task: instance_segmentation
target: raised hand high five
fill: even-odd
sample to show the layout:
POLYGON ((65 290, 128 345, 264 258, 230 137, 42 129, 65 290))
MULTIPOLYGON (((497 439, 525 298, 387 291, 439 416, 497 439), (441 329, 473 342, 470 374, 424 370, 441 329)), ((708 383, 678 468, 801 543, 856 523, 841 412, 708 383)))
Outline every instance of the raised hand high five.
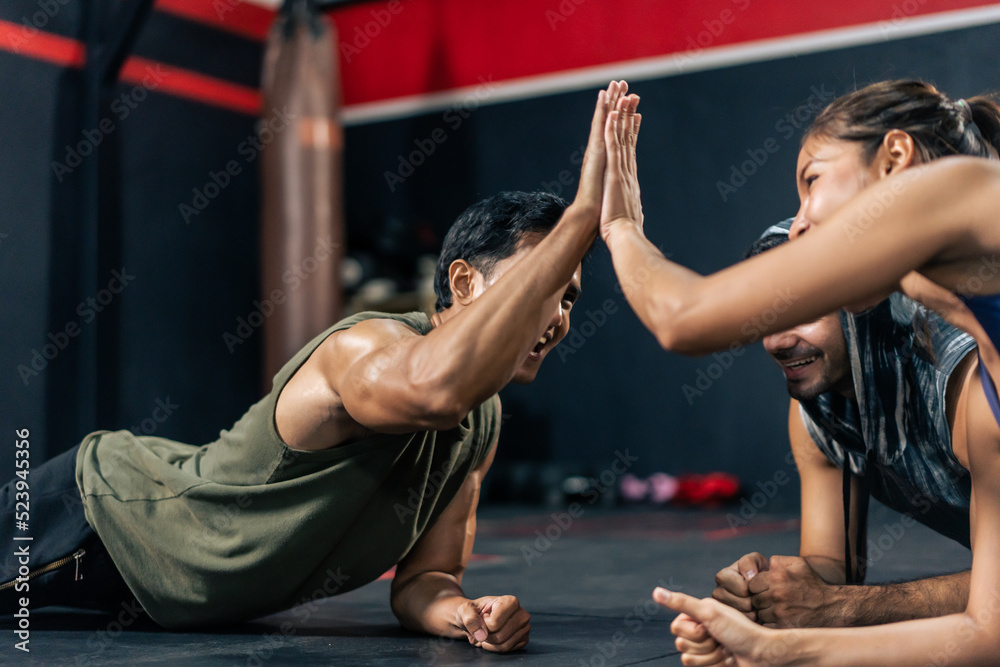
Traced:
POLYGON ((599 93, 592 121, 588 142, 581 169, 580 183, 573 205, 593 210, 595 214, 600 213, 605 186, 605 174, 607 162, 607 154, 605 134, 609 121, 609 116, 619 107, 621 101, 635 96, 626 96, 628 85, 626 81, 611 81, 607 89, 599 93))
POLYGON ((604 182, 604 193, 600 227, 601 236, 606 242, 608 233, 613 226, 619 224, 636 224, 641 230, 643 219, 636 165, 636 143, 642 116, 635 112, 640 98, 635 94, 619 97, 605 124, 604 139, 607 155, 607 164, 604 182))

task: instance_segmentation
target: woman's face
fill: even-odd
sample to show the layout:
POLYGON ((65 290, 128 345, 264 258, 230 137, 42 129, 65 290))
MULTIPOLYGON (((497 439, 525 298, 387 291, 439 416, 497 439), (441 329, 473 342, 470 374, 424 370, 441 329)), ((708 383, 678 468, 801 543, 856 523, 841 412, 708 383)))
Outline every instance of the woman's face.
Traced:
MULTIPOLYGON (((822 225, 831 215, 868 185, 880 178, 880 168, 878 159, 866 164, 861 143, 828 138, 814 135, 807 139, 799 153, 796 178, 800 202, 800 208, 789 232, 789 239, 796 239, 814 225, 822 225)), ((859 312, 871 307, 888 297, 893 292, 891 290, 845 306, 849 312, 859 312)))
POLYGON ((790 238, 794 239, 813 225, 822 224, 833 213, 869 184, 878 178, 876 165, 867 165, 862 156, 863 147, 862 143, 832 139, 815 135, 808 138, 799 153, 796 175, 797 186, 800 200, 800 208, 790 231, 790 238))

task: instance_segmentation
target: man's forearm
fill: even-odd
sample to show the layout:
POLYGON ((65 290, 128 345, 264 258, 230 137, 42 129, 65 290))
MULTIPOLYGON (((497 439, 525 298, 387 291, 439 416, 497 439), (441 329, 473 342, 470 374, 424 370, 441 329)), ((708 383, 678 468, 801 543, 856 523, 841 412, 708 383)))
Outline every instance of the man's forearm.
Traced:
POLYGON ((907 582, 859 586, 838 586, 835 596, 840 601, 841 613, 838 625, 851 626, 874 625, 923 618, 935 617, 965 611, 968 602, 970 579, 970 571, 907 582))
POLYGON ((464 636, 453 610, 460 603, 466 601, 465 595, 454 576, 441 572, 425 572, 413 578, 391 593, 391 605, 393 612, 402 625, 411 630, 455 638, 464 636))
POLYGON ((576 268, 596 237, 596 212, 574 204, 567 209, 561 221, 517 266, 502 277, 458 317, 448 321, 423 338, 415 349, 413 363, 433 368, 442 381, 456 396, 466 397, 471 405, 477 405, 507 384, 514 373, 537 343, 562 295, 561 291, 571 279, 576 268))
POLYGON ((614 107, 628 86, 613 83, 598 96, 582 167, 577 195, 556 226, 514 269, 503 276, 463 312, 422 338, 411 360, 414 368, 433 369, 437 385, 448 389, 466 407, 477 405, 505 386, 544 332, 562 296, 558 291, 568 284, 586 252, 596 238, 601 209, 605 166, 604 130, 609 108, 614 107))
POLYGON ((633 310, 648 330, 653 333, 664 348, 684 352, 675 343, 675 315, 684 310, 683 302, 686 298, 688 285, 699 284, 703 277, 677 264, 668 261, 657 247, 646 238, 640 227, 634 224, 623 223, 613 226, 605 239, 610 251, 614 268, 623 293, 633 310))
POLYGON ((846 584, 846 573, 844 565, 844 561, 822 556, 803 556, 804 559, 815 574, 828 584, 841 585, 846 584))

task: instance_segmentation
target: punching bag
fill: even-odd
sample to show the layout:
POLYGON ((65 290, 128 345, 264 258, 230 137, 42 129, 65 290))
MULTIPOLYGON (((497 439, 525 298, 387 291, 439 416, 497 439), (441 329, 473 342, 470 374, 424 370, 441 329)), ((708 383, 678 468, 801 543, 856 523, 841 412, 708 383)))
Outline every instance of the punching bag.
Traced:
POLYGON ((339 122, 340 84, 335 28, 319 15, 313 0, 286 0, 271 29, 266 49, 262 81, 262 115, 258 134, 262 149, 262 305, 264 341, 263 386, 268 391, 274 374, 307 342, 339 319, 342 307, 340 268, 344 240, 342 163, 343 157, 343 131, 339 122))

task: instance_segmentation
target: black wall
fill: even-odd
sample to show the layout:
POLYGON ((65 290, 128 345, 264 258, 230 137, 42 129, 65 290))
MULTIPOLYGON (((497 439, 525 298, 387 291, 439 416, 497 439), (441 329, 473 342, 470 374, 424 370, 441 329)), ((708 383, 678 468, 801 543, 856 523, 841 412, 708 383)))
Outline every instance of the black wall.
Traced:
MULTIPOLYGON (((213 440, 220 427, 235 420, 259 395, 259 337, 253 336, 231 353, 221 335, 236 328, 236 317, 247 315, 258 292, 258 163, 239 153, 238 146, 255 132, 255 116, 121 83, 113 92, 114 98, 128 97, 130 104, 113 106, 100 117, 111 122, 112 131, 95 134, 96 127, 66 127, 80 98, 81 72, 0 50, 0 277, 3 289, 0 323, 0 471, 7 480, 14 469, 14 430, 29 429, 33 466, 75 445, 89 429, 127 429, 195 442, 213 440), (70 233, 84 212, 75 210, 74 177, 96 155, 92 152, 68 174, 52 166, 85 143, 99 143, 102 151, 113 147, 120 154, 118 174, 105 174, 120 197, 120 229, 110 244, 117 247, 111 262, 99 268, 91 286, 81 289, 74 265, 85 252, 70 233), (244 169, 188 224, 178 209, 234 158, 244 169), (96 393, 80 387, 78 372, 88 338, 101 326, 96 393), (125 287, 114 277, 113 269, 124 275, 125 287)), ((245 85, 257 86, 262 45, 153 11, 140 33, 133 53, 144 58, 245 85)), ((45 32, 82 40, 80 4, 68 3, 45 23, 45 32)), ((0 4, 0 19, 18 23, 38 12, 38 3, 16 0, 0 4)))

